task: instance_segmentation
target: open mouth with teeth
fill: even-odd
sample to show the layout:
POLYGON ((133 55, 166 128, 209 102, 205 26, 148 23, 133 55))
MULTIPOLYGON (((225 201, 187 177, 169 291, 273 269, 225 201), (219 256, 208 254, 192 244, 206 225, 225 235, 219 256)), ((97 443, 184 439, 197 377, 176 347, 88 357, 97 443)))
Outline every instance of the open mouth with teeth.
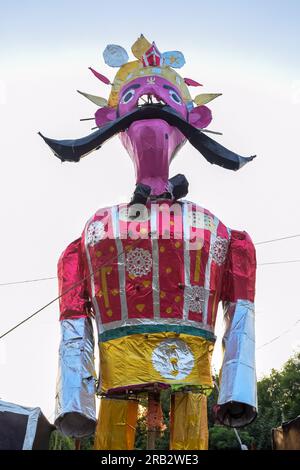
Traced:
POLYGON ((157 98, 157 97, 153 95, 145 94, 138 98, 137 107, 141 107, 149 105, 158 105, 163 106, 167 104, 160 98, 157 98))

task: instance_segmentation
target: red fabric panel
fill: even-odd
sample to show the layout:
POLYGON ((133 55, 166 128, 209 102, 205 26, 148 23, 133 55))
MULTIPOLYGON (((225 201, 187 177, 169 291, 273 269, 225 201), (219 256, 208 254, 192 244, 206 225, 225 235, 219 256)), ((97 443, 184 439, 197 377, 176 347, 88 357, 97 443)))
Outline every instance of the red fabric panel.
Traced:
MULTIPOLYGON (((62 254, 58 263, 58 271, 59 293, 60 295, 68 290, 72 285, 77 283, 84 278, 84 272, 83 263, 81 255, 81 237, 70 244, 62 254)), ((81 282, 63 296, 60 300, 60 320, 67 318, 78 318, 87 316, 86 307, 88 297, 85 288, 85 282, 81 282)))
MULTIPOLYGON (((135 275, 126 267, 127 263, 125 263, 125 289, 128 312, 128 318, 153 318, 153 305, 152 282, 152 264, 147 273, 141 273, 141 275, 135 275)), ((120 220, 120 231, 123 237, 122 244, 125 255, 125 260, 133 259, 137 250, 144 250, 144 255, 151 257, 152 253, 151 241, 149 237, 150 229, 150 220, 137 221, 133 220, 120 220)))
POLYGON ((94 281, 95 286, 96 300, 99 306, 101 320, 103 324, 119 320, 121 319, 120 288, 118 270, 118 258, 115 240, 111 238, 106 238, 94 246, 95 247, 89 246, 89 252, 91 257, 93 269, 95 274, 94 281))
POLYGON ((255 292, 256 262, 256 257, 255 248, 251 239, 247 233, 234 230, 231 231, 231 241, 229 247, 223 280, 222 300, 227 301, 234 302, 239 299, 248 300, 254 302, 255 292))
MULTIPOLYGON (((97 211, 93 219, 88 222, 90 227, 93 223, 101 222, 103 224, 104 236, 94 243, 88 244, 88 249, 94 274, 95 301, 97 302, 100 311, 101 323, 109 323, 113 321, 117 321, 121 319, 120 290, 118 268, 118 257, 117 248, 113 233, 113 228, 111 208, 107 208, 97 211)), ((87 284, 91 294, 92 290, 91 284, 92 280, 90 277, 87 284)), ((89 272, 88 265, 85 269, 89 272)))
POLYGON ((159 234, 161 238, 158 241, 158 253, 160 300, 160 318, 182 318, 183 314, 184 263, 183 250, 184 246, 182 238, 183 229, 182 224, 182 212, 172 209, 172 203, 160 203, 158 219, 159 223, 159 234))

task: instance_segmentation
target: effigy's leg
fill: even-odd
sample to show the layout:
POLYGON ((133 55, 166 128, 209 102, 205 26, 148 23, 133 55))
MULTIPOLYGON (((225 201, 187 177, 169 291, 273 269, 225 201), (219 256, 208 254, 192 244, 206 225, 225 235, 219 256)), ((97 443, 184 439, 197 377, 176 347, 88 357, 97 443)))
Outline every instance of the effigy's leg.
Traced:
POLYGON ((94 448, 97 450, 133 450, 135 441, 135 436, 138 408, 138 401, 133 399, 122 399, 103 397, 101 399, 98 421, 96 429, 94 448))
POLYGON ((207 409, 207 399, 205 395, 200 393, 186 392, 177 392, 172 394, 171 399, 170 433, 170 450, 208 450, 208 432, 207 409))

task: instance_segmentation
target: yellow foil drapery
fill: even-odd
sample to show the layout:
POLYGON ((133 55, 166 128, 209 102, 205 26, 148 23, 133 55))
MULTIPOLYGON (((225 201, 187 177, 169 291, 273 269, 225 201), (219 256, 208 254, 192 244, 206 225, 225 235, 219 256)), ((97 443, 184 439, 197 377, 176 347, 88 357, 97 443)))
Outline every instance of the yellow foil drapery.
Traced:
POLYGON ((203 394, 188 392, 178 392, 172 395, 171 410, 170 445, 170 450, 208 450, 208 432, 207 409, 207 397, 203 394))
POLYGON ((213 343, 201 337, 184 334, 176 334, 172 332, 160 332, 162 333, 134 334, 105 341, 99 343, 100 355, 100 385, 101 393, 105 393, 110 389, 154 382, 160 382, 177 386, 181 384, 188 385, 208 387, 212 386, 211 370, 210 366, 213 347, 213 343))
POLYGON ((134 449, 135 435, 138 407, 138 400, 128 400, 105 398, 101 398, 99 414, 96 430, 94 448, 97 450, 130 450, 134 449))

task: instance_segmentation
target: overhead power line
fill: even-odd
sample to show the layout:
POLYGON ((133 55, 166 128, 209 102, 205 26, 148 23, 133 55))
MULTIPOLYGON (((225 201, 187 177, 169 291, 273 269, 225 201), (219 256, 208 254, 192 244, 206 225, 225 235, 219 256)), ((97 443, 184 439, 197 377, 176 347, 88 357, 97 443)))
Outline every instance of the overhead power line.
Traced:
POLYGON ((300 323, 300 319, 298 319, 291 327, 284 331, 279 335, 273 338, 267 342, 258 347, 257 350, 261 349, 266 346, 274 342, 279 339, 286 334, 292 330, 296 325, 300 323))
MULTIPOLYGON (((57 279, 57 277, 55 276, 50 276, 52 277, 48 277, 32 279, 16 281, 1 283, 0 282, 0 287, 14 285, 39 282, 57 279)), ((271 243, 284 240, 300 237, 300 234, 293 234, 295 235, 290 235, 282 237, 267 240, 254 243, 256 246, 259 245, 271 243)), ((296 263, 300 262, 300 258, 295 260, 272 261, 270 262, 258 263, 258 266, 272 265, 281 264, 285 264, 296 263)))
MULTIPOLYGON (((17 281, 8 282, 4 283, 0 283, 0 287, 28 283, 33 283, 43 281, 52 280, 57 279, 57 276, 51 276, 53 277, 49 277, 32 279, 17 281)), ((299 263, 300 259, 297 259, 293 260, 289 260, 275 261, 260 263, 258 263, 258 266, 260 266, 282 264, 299 263)), ((293 235, 295 236, 286 237, 278 239, 270 240, 263 242, 256 243, 255 245, 260 244, 272 242, 289 238, 294 238, 300 236, 300 235, 293 235)))
MULTIPOLYGON (((59 295, 37 310, 20 322, 15 325, 0 336, 0 339, 4 338, 7 335, 29 320, 48 307, 64 296, 69 292, 82 283, 87 280, 94 276, 99 271, 104 267, 112 263, 116 259, 125 254, 125 250, 122 250, 121 252, 114 256, 110 258, 107 262, 102 264, 93 272, 85 276, 77 282, 73 284, 67 289, 59 295)), ((131 247, 133 247, 141 240, 137 239, 132 243, 131 247)))
POLYGON ((32 283, 37 282, 50 280, 57 279, 57 276, 52 276, 54 277, 49 277, 33 279, 17 281, 4 283, 0 283, 0 286, 16 285, 17 284, 32 283))
MULTIPOLYGON (((53 277, 39 278, 30 280, 14 281, 15 282, 0 283, 0 287, 28 283, 33 283, 42 281, 53 280, 57 279, 57 276, 51 276, 53 277)), ((276 261, 260 263, 256 264, 259 266, 272 265, 280 264, 299 263, 300 259, 295 259, 297 260, 276 261)))
POLYGON ((300 234, 294 234, 296 235, 291 235, 278 238, 262 241, 254 243, 256 246, 259 245, 275 242, 283 240, 295 238, 300 237, 300 234))
MULTIPOLYGON (((124 249, 123 251, 110 259, 105 263, 99 267, 96 271, 86 276, 56 297, 14 326, 1 335, 0 339, 4 338, 7 335, 23 324, 54 303, 83 282, 92 277, 101 269, 125 253, 124 249)), ((0 286, 16 285, 17 284, 30 283, 57 279, 56 275, 51 277, 40 278, 34 279, 26 280, 4 283, 0 283, 0 286)), ((279 335, 257 348, 260 349, 268 345, 277 340, 290 331, 295 326, 300 322, 299 318, 291 327, 279 335)), ((280 264, 295 263, 300 262, 300 259, 298 260, 278 261, 262 263, 257 264, 260 266, 276 264, 280 264)), ((300 235, 293 235, 276 239, 255 243, 260 244, 278 241, 291 238, 295 238, 300 236, 300 235)), ((133 245, 134 246, 139 240, 138 238, 133 245)))
MULTIPOLYGON (((0 336, 0 339, 4 338, 7 335, 26 322, 42 311, 55 302, 68 292, 77 286, 79 283, 77 283, 74 285, 69 289, 62 294, 58 296, 33 313, 17 324, 8 330, 0 336)), ((83 278, 80 282, 80 283, 83 282, 84 280, 83 278)))
POLYGON ((262 263, 258 263, 258 267, 259 266, 269 265, 282 264, 296 263, 300 262, 300 259, 298 259, 296 260, 279 261, 268 262, 262 263))

